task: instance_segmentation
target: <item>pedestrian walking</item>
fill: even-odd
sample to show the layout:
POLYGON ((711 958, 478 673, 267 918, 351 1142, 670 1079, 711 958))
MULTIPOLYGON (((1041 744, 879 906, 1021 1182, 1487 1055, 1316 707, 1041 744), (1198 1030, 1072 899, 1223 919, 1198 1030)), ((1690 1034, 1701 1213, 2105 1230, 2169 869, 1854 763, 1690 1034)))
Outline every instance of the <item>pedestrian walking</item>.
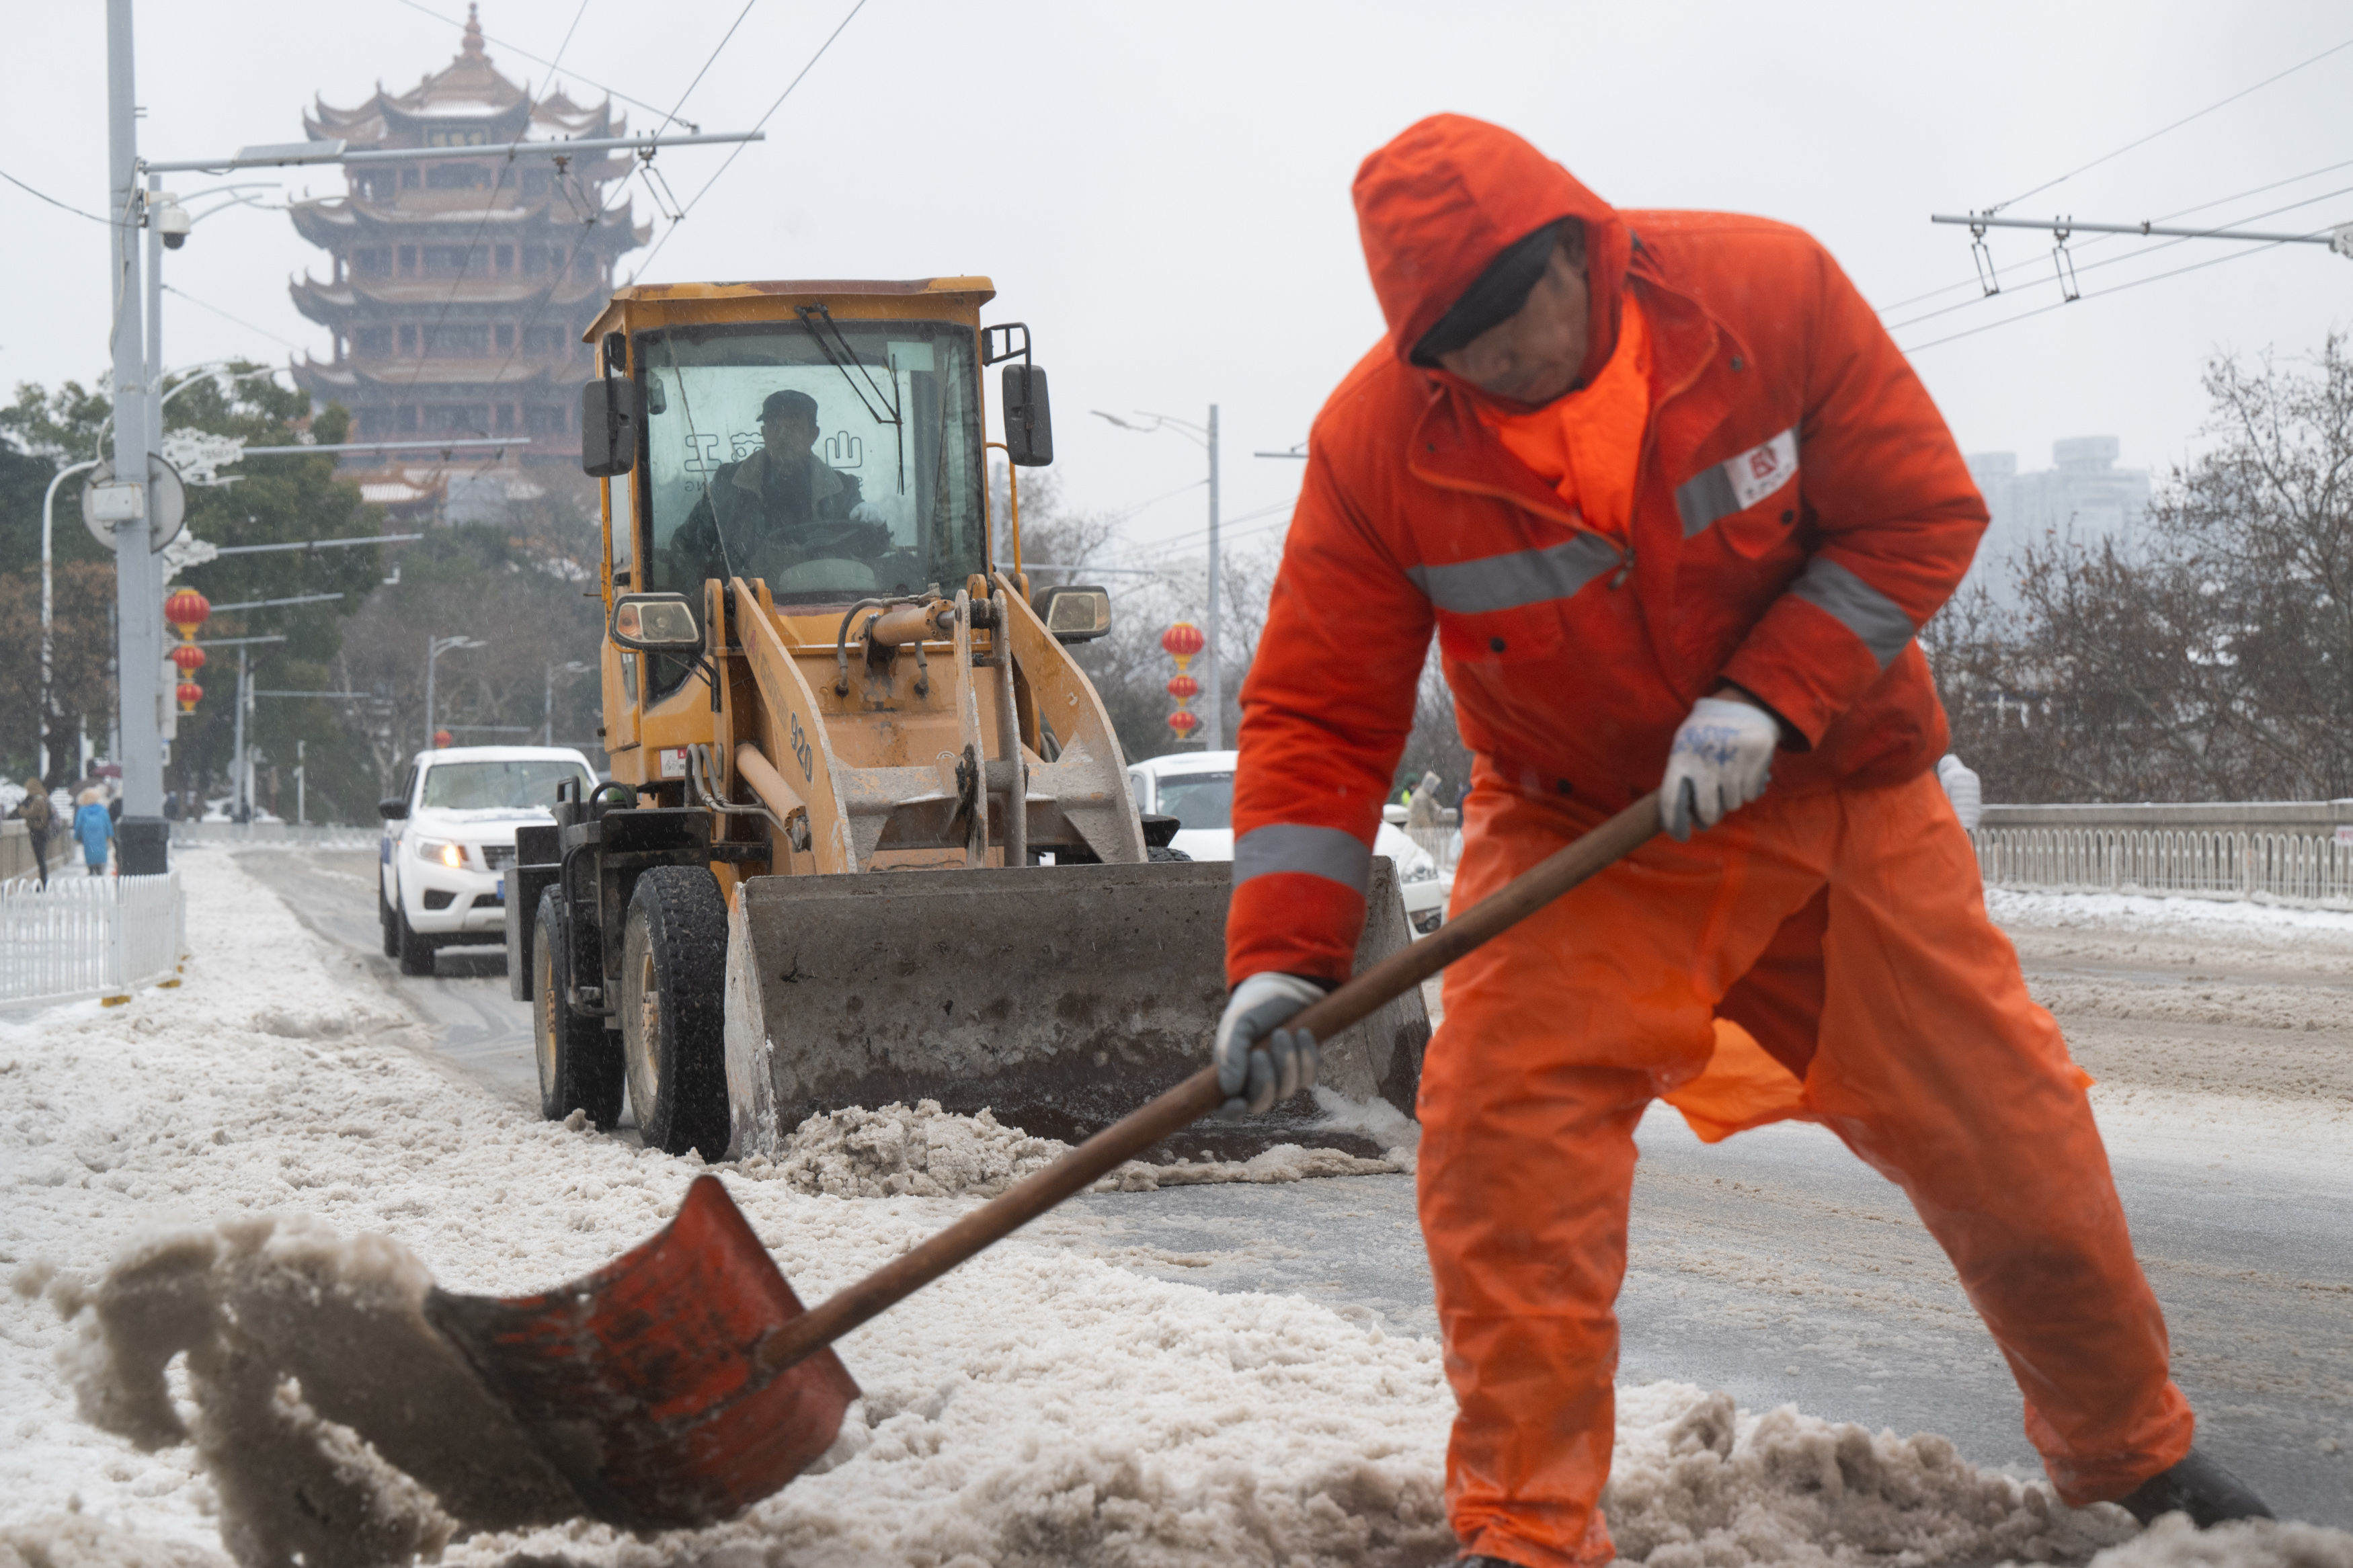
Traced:
POLYGON ((95 785, 82 791, 72 826, 73 834, 80 840, 88 876, 102 876, 106 873, 110 846, 114 837, 114 824, 102 799, 102 792, 95 785))
POLYGON ((1988 512, 1942 417, 1869 305, 1810 236, 1757 216, 1615 209, 1513 132, 1451 114, 1420 121, 1364 162, 1354 186, 1364 250, 1389 335, 1350 372, 1317 418, 1271 612, 1242 693, 1227 971, 1234 987, 1215 1048, 1224 1091, 1257 1110, 1314 1077, 1314 1050, 1282 1022, 1347 976, 1365 918, 1370 853, 1434 632, 1474 762, 1453 910, 1459 913, 1652 789, 1667 832, 1451 967, 1420 1081, 1418 1198, 1457 1411, 1446 1466, 1451 1525, 1477 1563, 1581 1568, 1613 1556, 1599 1502, 1611 1463, 1617 1320, 1639 1121, 1663 1096, 1709 1140, 1783 1118, 1819 1121, 1904 1188, 1952 1262, 2021 1388, 2027 1433, 2066 1503, 2119 1500, 2143 1521, 2179 1508, 2199 1524, 2268 1514, 2260 1500, 2192 1447, 2193 1411, 2169 1374, 2166 1322, 2134 1254, 2081 1072, 1984 909, 1974 854, 1932 772, 1949 731, 1915 637, 1967 573, 1988 512))
POLYGON ((54 826, 55 817, 45 788, 39 777, 30 777, 25 782, 26 795, 14 814, 26 823, 29 841, 37 864, 38 886, 47 888, 49 839, 54 826))

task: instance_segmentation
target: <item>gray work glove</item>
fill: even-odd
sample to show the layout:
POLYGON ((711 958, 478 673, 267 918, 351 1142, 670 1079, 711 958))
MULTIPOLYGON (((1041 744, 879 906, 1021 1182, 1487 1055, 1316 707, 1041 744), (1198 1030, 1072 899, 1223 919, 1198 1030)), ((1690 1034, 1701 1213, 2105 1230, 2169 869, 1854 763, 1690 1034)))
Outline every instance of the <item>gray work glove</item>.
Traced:
POLYGON ((1319 1063, 1317 1045, 1311 1032, 1279 1026, 1326 994, 1316 983, 1287 973, 1270 972, 1250 975, 1234 987, 1217 1029, 1214 1055, 1220 1088, 1227 1099, 1219 1112, 1226 1117, 1264 1112, 1276 1101, 1314 1085, 1319 1063))
POLYGON ((1754 801, 1764 793, 1779 738, 1779 723, 1770 712, 1746 700, 1711 697, 1699 700, 1674 736, 1662 787, 1662 820, 1666 832, 1678 842, 1690 838, 1695 819, 1700 828, 1712 827, 1732 811, 1754 801))

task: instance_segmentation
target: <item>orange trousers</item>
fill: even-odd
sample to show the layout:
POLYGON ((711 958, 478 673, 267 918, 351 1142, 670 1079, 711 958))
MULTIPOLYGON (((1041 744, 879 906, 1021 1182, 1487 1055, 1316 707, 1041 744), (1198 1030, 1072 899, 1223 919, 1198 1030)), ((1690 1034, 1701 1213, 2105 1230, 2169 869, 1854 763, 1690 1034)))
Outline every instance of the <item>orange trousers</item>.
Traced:
MULTIPOLYGON (((1451 968, 1421 1081, 1419 1202, 1457 1413, 1447 1459, 1450 1518, 1463 1548, 1536 1568, 1608 1562, 1612 1548, 1597 1502, 1611 1464, 1618 1335, 1613 1305, 1624 1272, 1636 1124, 1655 1096, 1681 1104, 1704 1136, 1793 1115, 1820 1121, 1905 1192, 1999 1343, 2024 1395, 2026 1431, 2070 1504, 2118 1498, 2188 1451, 2194 1417, 2169 1374, 2164 1319, 2137 1264, 2084 1089, 2054 1021, 2028 997, 2012 946, 1988 921, 1973 850, 1932 774, 1895 787, 1766 797, 1682 846, 1661 837, 1451 968)), ((1516 793, 1483 765, 1467 804, 1466 848, 1452 902, 1464 910, 1602 817, 1599 812, 1516 793)))

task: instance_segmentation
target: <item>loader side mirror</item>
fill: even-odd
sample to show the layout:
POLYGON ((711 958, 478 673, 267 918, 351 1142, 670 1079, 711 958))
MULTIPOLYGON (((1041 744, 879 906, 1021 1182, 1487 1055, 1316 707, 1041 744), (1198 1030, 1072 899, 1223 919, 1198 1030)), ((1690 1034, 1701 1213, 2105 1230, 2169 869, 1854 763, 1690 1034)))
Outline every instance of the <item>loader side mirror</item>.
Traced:
POLYGON ((1042 467, 1053 463, 1053 447, 1047 377, 1042 368, 1026 363, 1007 365, 1002 374, 1002 403, 1009 462, 1016 466, 1042 467))
POLYGON ((1064 645, 1093 640, 1108 634, 1111 629, 1110 597, 1106 589, 1095 586, 1059 585, 1039 590, 1036 608, 1049 633, 1064 645))
POLYGON ((691 657, 702 652, 704 640, 690 602, 682 593, 625 595, 616 600, 611 623, 611 640, 619 647, 645 653, 691 657))
POLYGON ((608 375, 587 382, 582 388, 581 415, 582 468, 589 477, 607 478, 626 474, 634 463, 640 421, 636 385, 625 376, 608 375))

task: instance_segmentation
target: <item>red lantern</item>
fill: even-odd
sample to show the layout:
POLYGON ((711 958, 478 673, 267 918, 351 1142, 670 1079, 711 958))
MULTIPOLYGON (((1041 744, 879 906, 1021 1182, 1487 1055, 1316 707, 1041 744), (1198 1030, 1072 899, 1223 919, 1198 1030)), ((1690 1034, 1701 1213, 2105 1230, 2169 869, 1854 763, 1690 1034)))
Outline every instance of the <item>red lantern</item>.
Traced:
POLYGON ((1199 722, 1198 718, 1188 710, 1181 709, 1168 715, 1167 723, 1181 737, 1188 736, 1199 722))
POLYGON ((1189 675, 1180 674, 1167 682, 1166 689, 1171 697, 1181 705, 1198 696, 1201 689, 1198 681, 1189 675))
POLYGON ((180 631, 184 639, 193 639, 196 631, 208 618, 210 612, 209 603, 202 594, 191 588, 183 588, 171 595, 164 603, 164 615, 167 622, 180 631))
POLYGON ((171 650, 167 657, 185 676, 192 676, 207 662, 207 657, 203 649, 191 642, 185 642, 171 650))
POLYGON ((432 740, 435 748, 447 748, 453 743, 453 736, 447 728, 435 731, 432 740))
POLYGON ((1176 661, 1180 671, 1184 670, 1192 658, 1199 654, 1206 646, 1206 638, 1198 627, 1189 623, 1180 622, 1169 627, 1161 638, 1161 646, 1176 661))
POLYGON ((203 689, 193 680, 183 680, 176 687, 175 694, 183 713, 190 712, 204 695, 203 689))

